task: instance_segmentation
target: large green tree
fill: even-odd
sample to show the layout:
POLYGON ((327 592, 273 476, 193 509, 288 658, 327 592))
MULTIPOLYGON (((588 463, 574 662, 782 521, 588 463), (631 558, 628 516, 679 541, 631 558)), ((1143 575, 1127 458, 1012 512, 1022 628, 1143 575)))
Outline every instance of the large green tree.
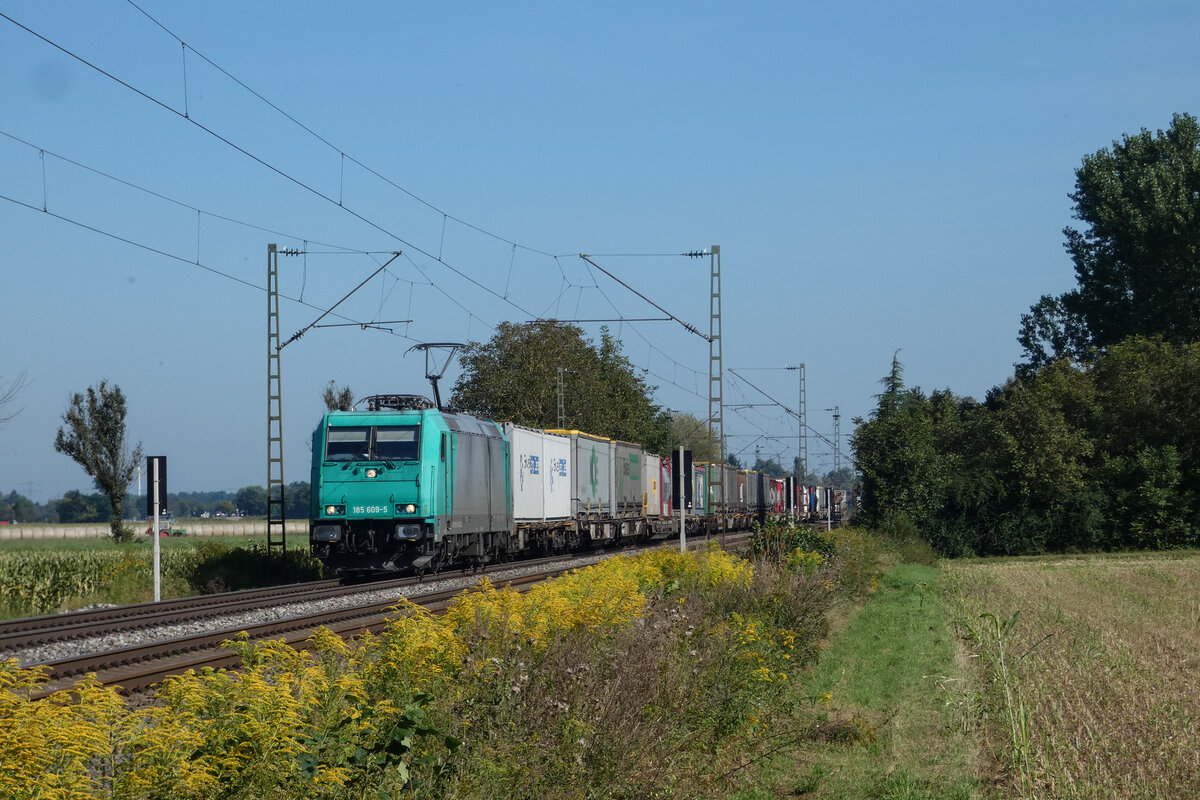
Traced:
POLYGON ((903 382, 903 367, 894 355, 890 373, 881 380, 885 390, 877 397, 879 403, 868 419, 855 418, 856 431, 850 439, 856 462, 862 474, 863 510, 869 524, 881 524, 888 516, 899 516, 921 526, 937 511, 944 496, 949 473, 947 461, 938 446, 938 433, 930 401, 919 388, 906 389, 903 382))
POLYGON ((96 488, 108 498, 110 509, 110 527, 113 538, 122 542, 132 533, 123 523, 125 496, 142 453, 140 442, 131 454, 126 446, 126 403, 124 395, 118 386, 101 381, 98 387, 88 387, 86 395, 77 393, 71 399, 54 442, 54 449, 71 457, 93 478, 96 488))
POLYGON ((1092 350, 1102 351, 1131 335, 1158 336, 1174 344, 1200 341, 1200 125, 1194 115, 1176 114, 1169 129, 1152 134, 1145 129, 1087 157, 1076 171, 1076 189, 1070 196, 1083 229, 1065 228, 1066 246, 1074 264, 1078 287, 1058 297, 1043 296, 1021 320, 1020 342, 1027 358, 1022 370, 1039 369, 1059 357, 1086 360, 1092 350))
POLYGON ((540 428, 559 428, 558 409, 559 370, 562 370, 564 426, 605 437, 641 443, 656 453, 669 450, 668 416, 651 399, 651 389, 622 353, 619 342, 604 328, 598 345, 587 339, 579 326, 552 320, 521 323, 501 323, 490 342, 467 345, 459 359, 463 372, 455 384, 450 405, 457 410, 492 419, 540 428))

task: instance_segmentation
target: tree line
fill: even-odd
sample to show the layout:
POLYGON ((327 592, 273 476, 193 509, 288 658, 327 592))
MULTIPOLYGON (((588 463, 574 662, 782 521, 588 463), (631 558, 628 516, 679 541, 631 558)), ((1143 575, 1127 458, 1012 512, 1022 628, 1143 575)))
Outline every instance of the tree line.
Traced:
POLYGON ((1083 159, 1071 198, 1082 227, 1063 230, 1078 286, 1058 297, 1043 296, 1021 320, 1019 340, 1026 356, 1004 384, 991 390, 983 402, 944 391, 928 393, 904 385, 902 364, 895 358, 871 417, 859 420, 851 443, 863 478, 863 511, 866 521, 897 533, 921 534, 946 556, 1200 546, 1200 129, 1194 116, 1176 115, 1169 130, 1128 136, 1083 159))
MULTIPOLYGON (((111 506, 107 496, 100 492, 91 494, 72 489, 59 498, 40 505, 15 491, 0 496, 0 520, 15 523, 43 522, 69 524, 107 522, 111 517, 111 506)), ((235 491, 206 491, 171 493, 168 497, 167 509, 174 517, 233 517, 237 516, 262 517, 267 515, 267 490, 261 486, 248 486, 235 491)), ((308 482, 296 482, 286 485, 284 515, 289 519, 306 519, 309 515, 310 486, 308 482)), ((123 522, 145 519, 146 495, 126 494, 123 504, 123 522)))

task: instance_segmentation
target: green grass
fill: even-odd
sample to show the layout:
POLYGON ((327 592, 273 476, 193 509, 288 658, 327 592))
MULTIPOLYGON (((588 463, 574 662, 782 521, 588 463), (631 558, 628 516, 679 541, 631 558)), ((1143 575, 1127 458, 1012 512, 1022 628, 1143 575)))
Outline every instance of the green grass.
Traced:
POLYGON ((736 795, 741 800, 775 797, 964 800, 977 796, 970 694, 960 675, 956 642, 936 587, 939 574, 937 568, 903 564, 888 570, 878 590, 850 619, 821 655, 820 662, 802 682, 807 710, 795 719, 798 745, 761 772, 759 786, 736 795))

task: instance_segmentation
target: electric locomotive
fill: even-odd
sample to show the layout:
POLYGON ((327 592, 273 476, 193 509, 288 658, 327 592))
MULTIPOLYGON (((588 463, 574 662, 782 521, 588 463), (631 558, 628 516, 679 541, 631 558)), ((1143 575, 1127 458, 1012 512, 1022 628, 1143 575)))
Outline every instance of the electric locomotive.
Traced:
POLYGON ((413 395, 379 395, 363 399, 365 410, 327 412, 313 435, 312 496, 310 519, 310 545, 314 555, 343 574, 437 570, 451 562, 481 564, 506 558, 513 524, 512 496, 508 484, 510 447, 501 429, 493 422, 438 410, 428 399, 413 395))
MULTIPOLYGON (((340 575, 437 571, 447 566, 477 567, 522 555, 554 553, 671 535, 679 531, 669 487, 673 481, 671 461, 645 451, 642 446, 571 430, 540 430, 443 411, 428 399, 414 395, 378 395, 362 399, 363 410, 327 412, 313 435, 310 543, 312 554, 340 575)), ((694 464, 693 506, 687 516, 692 533, 747 529, 770 514, 782 513, 792 481, 773 481, 762 474, 721 464, 694 464)))

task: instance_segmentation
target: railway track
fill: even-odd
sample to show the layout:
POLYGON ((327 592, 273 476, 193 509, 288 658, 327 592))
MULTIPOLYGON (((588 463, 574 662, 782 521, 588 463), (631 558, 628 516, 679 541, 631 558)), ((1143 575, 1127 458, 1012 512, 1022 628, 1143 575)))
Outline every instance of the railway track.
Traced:
MULTIPOLYGON (((383 628, 388 611, 403 597, 436 612, 444 608, 451 598, 479 579, 477 575, 453 577, 446 574, 437 579, 426 578, 428 590, 413 577, 344 586, 336 580, 286 586, 0 622, 0 657, 62 643, 104 641, 94 637, 159 632, 155 640, 128 646, 101 645, 66 657, 31 661, 26 665, 43 667, 47 678, 39 697, 67 688, 91 672, 102 684, 115 685, 126 695, 141 694, 167 677, 203 667, 236 668, 240 664, 237 653, 220 645, 245 630, 251 640, 281 639, 298 648, 321 626, 345 638, 383 628), (200 633, 163 637, 161 631, 173 625, 208 620, 218 621, 240 615, 241 620, 200 633), (296 604, 340 600, 343 607, 291 614, 285 609, 296 604), (247 623, 247 616, 258 613, 278 618, 247 623), (449 582, 448 588, 435 588, 449 582)), ((495 566, 485 573, 497 584, 523 588, 603 558, 609 554, 539 559, 495 566), (518 570, 527 574, 515 575, 509 570, 518 570)), ((736 547, 744 537, 729 535, 725 546, 736 547)), ((692 541, 692 547, 704 546, 704 539, 692 541)))
MULTIPOLYGON (((229 629, 50 661, 43 665, 47 672, 47 680, 38 695, 42 697, 70 687, 81 677, 93 672, 102 684, 118 686, 121 693, 127 695, 142 694, 168 677, 204 667, 234 669, 241 665, 238 653, 221 645, 244 631, 253 640, 281 639, 299 650, 318 628, 325 627, 343 638, 349 638, 367 631, 377 632, 385 626, 389 611, 398 602, 398 596, 390 600, 229 629)), ((413 602, 435 612, 443 610, 462 589, 454 588, 409 597, 413 602)), ((496 584, 523 590, 538 582, 563 573, 561 568, 508 579, 496 584)))

